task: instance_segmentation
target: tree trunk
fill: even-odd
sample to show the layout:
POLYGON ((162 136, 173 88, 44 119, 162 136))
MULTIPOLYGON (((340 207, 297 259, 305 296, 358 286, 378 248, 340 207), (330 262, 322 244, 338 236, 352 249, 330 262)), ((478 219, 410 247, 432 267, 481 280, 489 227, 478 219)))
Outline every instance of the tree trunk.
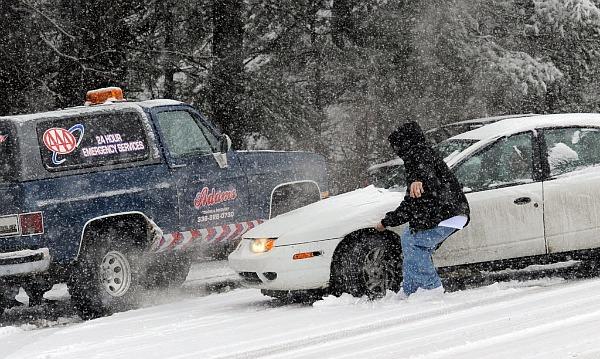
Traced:
POLYGON ((243 144, 244 136, 248 131, 241 106, 244 91, 243 82, 243 41, 242 0, 225 0, 223 1, 214 1, 212 9, 213 33, 212 51, 214 58, 211 77, 211 95, 210 100, 213 118, 224 133, 228 133, 231 137, 235 147, 240 148, 243 144))
POLYGON ((163 14, 162 14, 164 30, 164 49, 165 53, 163 58, 164 62, 163 72, 164 78, 164 90, 163 97, 171 99, 175 98, 175 86, 174 75, 175 73, 174 54, 175 45, 174 40, 174 18, 172 9, 174 5, 172 0, 167 0, 163 2, 163 14))

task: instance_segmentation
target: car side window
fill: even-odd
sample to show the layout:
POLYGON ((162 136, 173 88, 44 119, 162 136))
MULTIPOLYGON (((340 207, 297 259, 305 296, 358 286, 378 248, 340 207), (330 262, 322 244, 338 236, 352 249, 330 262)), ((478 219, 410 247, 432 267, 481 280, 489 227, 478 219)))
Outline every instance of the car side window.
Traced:
POLYGON ((533 166, 532 133, 522 133, 500 139, 490 146, 477 153, 461 164, 455 171, 456 176, 466 192, 487 190, 496 188, 533 182, 533 166))
POLYGON ((546 144, 548 163, 550 167, 550 176, 557 176, 577 170, 600 164, 600 129, 594 128, 588 128, 570 127, 544 130, 544 139, 546 144))
POLYGON ((193 154, 200 155, 212 154, 215 150, 218 142, 216 138, 210 130, 196 120, 190 112, 178 110, 180 111, 167 111, 158 113, 157 118, 166 145, 170 154, 174 157, 180 157, 193 154))

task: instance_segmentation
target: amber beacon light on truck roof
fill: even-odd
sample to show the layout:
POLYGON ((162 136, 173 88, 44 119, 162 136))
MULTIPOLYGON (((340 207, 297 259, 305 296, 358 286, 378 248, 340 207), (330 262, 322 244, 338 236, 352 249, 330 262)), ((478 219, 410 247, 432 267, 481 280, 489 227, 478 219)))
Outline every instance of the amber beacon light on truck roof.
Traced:
POLYGON ((108 87, 99 89, 91 90, 87 92, 86 97, 85 105, 88 106, 102 104, 112 102, 116 102, 125 101, 123 94, 123 90, 118 87, 108 87))

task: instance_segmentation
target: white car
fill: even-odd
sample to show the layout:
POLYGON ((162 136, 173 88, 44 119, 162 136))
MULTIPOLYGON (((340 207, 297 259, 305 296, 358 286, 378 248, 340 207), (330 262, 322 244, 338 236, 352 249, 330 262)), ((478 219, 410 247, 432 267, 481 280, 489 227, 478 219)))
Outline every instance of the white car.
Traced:
MULTIPOLYGON (((600 248, 600 114, 559 114, 507 119, 461 134, 441 143, 438 147, 463 186, 471 207, 471 221, 468 227, 446 240, 433 256, 437 267, 453 267, 465 265, 503 265, 577 258, 591 253, 590 249, 600 248)), ((365 188, 326 199, 274 218, 246 233, 240 244, 229 257, 230 266, 240 274, 247 286, 258 288, 268 295, 278 298, 294 291, 346 292, 356 295, 382 295, 387 289, 398 290, 401 279, 400 226, 379 234, 371 228, 388 212, 395 209, 403 199, 404 189, 397 191, 370 186, 365 188)))

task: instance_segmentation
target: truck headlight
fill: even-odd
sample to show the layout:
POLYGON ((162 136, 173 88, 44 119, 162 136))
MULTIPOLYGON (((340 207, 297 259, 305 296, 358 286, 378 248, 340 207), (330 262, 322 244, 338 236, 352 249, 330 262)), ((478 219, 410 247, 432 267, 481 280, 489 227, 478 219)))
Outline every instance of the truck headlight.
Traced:
POLYGON ((262 253, 270 251, 273 247, 276 239, 274 238, 260 238, 256 239, 252 239, 250 245, 250 250, 254 253, 262 253))

